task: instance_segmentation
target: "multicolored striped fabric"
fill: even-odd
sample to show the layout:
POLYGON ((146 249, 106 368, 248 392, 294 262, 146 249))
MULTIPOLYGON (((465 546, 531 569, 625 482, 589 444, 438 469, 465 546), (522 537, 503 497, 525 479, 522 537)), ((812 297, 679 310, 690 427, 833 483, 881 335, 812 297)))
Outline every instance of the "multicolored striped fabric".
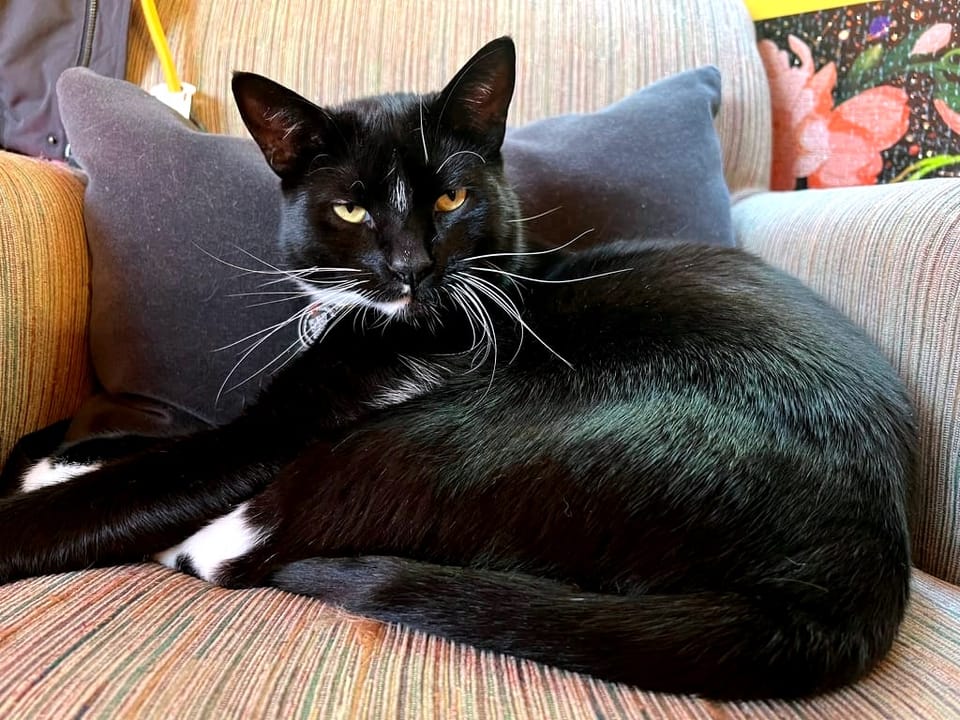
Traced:
POLYGON ((23 434, 72 415, 89 391, 91 375, 87 355, 88 285, 88 262, 82 216, 83 184, 79 176, 62 166, 0 151, 0 467, 15 441, 23 434))
MULTIPOLYGON (((558 113, 593 111, 667 74, 713 62, 720 67, 724 79, 723 104, 716 123, 723 143, 728 184, 735 190, 767 186, 771 155, 769 87, 754 42, 754 30, 745 7, 737 0, 590 0, 548 4, 531 0, 428 0, 423 2, 287 0, 273 3, 237 2, 230 0, 159 0, 157 4, 180 75, 199 88, 194 114, 210 131, 245 134, 228 89, 233 70, 249 70, 270 76, 327 105, 372 93, 437 90, 485 42, 504 33, 514 36, 518 46, 518 84, 510 118, 515 125, 558 113)), ((146 87, 162 82, 162 75, 141 14, 132 12, 127 78, 146 87)))
POLYGON ((784 193, 764 193, 745 199, 734 207, 734 226, 741 245, 803 280, 861 326, 877 342, 905 378, 917 404, 921 441, 913 535, 915 564, 926 571, 954 583, 960 583, 960 179, 932 179, 917 183, 784 193))
POLYGON ((913 600, 898 642, 880 668, 859 684, 822 697, 795 702, 721 703, 640 691, 461 646, 351 616, 311 600, 271 590, 230 591, 154 566, 134 566, 40 578, 0 588, 0 717, 7 719, 124 718, 168 720, 249 718, 268 719, 409 718, 419 720, 530 720, 596 718, 699 718, 717 720, 759 718, 960 718, 960 590, 917 572, 913 600))

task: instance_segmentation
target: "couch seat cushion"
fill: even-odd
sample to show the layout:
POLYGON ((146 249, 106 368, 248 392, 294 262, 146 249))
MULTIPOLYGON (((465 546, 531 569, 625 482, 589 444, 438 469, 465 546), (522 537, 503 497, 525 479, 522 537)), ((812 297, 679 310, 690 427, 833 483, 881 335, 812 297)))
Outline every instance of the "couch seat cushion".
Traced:
POLYGON ((883 665, 862 683, 829 695, 796 702, 723 703, 645 692, 469 648, 351 616, 312 600, 273 590, 225 590, 150 564, 43 577, 0 587, 0 717, 5 718, 248 718, 407 718, 447 720, 451 718, 713 718, 960 718, 960 589, 916 571, 912 603, 898 642, 883 665))

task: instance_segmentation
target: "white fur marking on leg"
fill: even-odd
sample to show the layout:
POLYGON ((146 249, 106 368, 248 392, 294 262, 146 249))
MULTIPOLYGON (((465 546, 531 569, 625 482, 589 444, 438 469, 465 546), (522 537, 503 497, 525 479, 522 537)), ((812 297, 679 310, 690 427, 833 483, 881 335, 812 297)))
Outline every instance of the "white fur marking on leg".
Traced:
POLYGON ((188 558, 192 567, 200 577, 209 582, 216 582, 221 567, 229 561, 246 554, 267 537, 266 531, 253 525, 246 516, 249 503, 243 503, 228 514, 213 521, 178 545, 168 549, 154 556, 155 561, 176 570, 178 556, 183 555, 188 558))
POLYGON ((21 492, 30 492, 45 487, 62 483, 76 477, 100 468, 99 462, 87 465, 76 463, 68 463, 56 464, 51 462, 49 458, 44 458, 34 465, 21 477, 21 492))

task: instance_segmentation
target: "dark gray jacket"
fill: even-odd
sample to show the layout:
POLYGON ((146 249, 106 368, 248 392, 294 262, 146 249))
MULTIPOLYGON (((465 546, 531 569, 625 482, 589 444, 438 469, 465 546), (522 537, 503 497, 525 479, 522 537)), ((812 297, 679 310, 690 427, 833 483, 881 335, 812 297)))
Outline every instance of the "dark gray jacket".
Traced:
POLYGON ((29 155, 63 159, 67 143, 56 101, 55 84, 62 71, 73 66, 86 66, 105 76, 122 78, 125 73, 128 26, 132 0, 0 0, 0 147, 29 155))

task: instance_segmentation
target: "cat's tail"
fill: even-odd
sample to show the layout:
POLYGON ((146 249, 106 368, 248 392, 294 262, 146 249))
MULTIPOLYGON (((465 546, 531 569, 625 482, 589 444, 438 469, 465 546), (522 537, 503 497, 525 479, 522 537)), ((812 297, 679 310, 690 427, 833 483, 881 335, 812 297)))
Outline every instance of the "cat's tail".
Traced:
POLYGON ((906 599, 906 587, 888 588, 891 596, 870 617, 852 616, 824 622, 801 610, 803 603, 784 597, 705 592, 682 595, 611 595, 580 592, 570 586, 522 574, 433 565, 391 557, 364 557, 353 559, 316 558, 288 564, 273 575, 268 584, 293 592, 317 597, 363 616, 397 623, 456 641, 651 690, 701 694, 719 698, 791 697, 818 692, 853 681, 867 672, 887 651, 894 638, 906 599))

